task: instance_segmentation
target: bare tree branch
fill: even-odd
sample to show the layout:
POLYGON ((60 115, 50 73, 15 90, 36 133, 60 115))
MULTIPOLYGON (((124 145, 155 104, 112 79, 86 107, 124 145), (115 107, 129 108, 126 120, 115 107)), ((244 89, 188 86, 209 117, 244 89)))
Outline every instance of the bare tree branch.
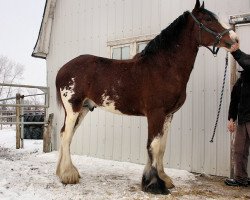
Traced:
MULTIPOLYGON (((7 58, 7 57, 0 55, 0 82, 3 83, 9 83, 11 84, 16 83, 22 79, 23 74, 24 70, 24 66, 18 63, 16 63, 7 58)), ((15 91, 10 87, 2 86, 0 89, 0 99, 9 97, 15 95, 14 93, 15 91)))

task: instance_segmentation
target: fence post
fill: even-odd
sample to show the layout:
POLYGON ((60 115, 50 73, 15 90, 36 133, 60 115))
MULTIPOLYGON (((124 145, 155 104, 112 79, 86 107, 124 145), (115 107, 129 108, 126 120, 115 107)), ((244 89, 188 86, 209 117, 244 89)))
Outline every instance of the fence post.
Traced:
MULTIPOLYGON (((24 112, 24 108, 22 107, 20 107, 20 122, 21 120, 20 128, 20 132, 21 146, 19 147, 24 148, 24 126, 23 121, 24 123, 24 116, 23 118, 24 112)), ((23 104, 24 100, 24 95, 20 95, 20 104, 23 104)))
POLYGON ((20 100, 21 96, 20 93, 17 93, 16 96, 16 105, 17 103, 16 110, 16 123, 17 121, 16 128, 16 149, 20 149, 21 132, 20 127, 20 106, 17 105, 20 105, 20 100))
MULTIPOLYGON (((2 115, 2 110, 0 110, 0 117, 4 115, 2 115)), ((2 123, 0 125, 0 130, 2 130, 2 123)), ((2 118, 1 121, 2 122, 2 118)))
POLYGON ((52 147, 51 146, 51 137, 52 127, 54 114, 52 113, 50 114, 49 115, 48 120, 48 124, 44 126, 43 141, 43 152, 48 153, 46 152, 51 152, 52 147))

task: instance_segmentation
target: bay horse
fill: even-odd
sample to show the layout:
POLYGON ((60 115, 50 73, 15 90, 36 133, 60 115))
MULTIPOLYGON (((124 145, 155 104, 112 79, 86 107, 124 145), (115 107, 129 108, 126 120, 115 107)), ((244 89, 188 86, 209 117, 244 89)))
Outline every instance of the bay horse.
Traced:
POLYGON ((232 44, 238 41, 236 33, 224 25, 220 23, 217 16, 210 11, 204 8, 204 2, 201 6, 199 0, 196 0, 196 4, 192 12, 186 11, 166 28, 161 33, 148 43, 144 50, 136 55, 132 59, 124 60, 117 60, 89 55, 81 55, 73 59, 64 65, 58 72, 56 79, 56 84, 58 103, 63 106, 65 113, 64 125, 61 130, 61 143, 59 151, 59 159, 56 173, 63 184, 74 184, 79 182, 80 175, 77 169, 72 163, 70 152, 70 146, 74 133, 87 113, 97 107, 103 108, 114 113, 139 116, 146 116, 148 124, 148 139, 147 144, 148 160, 144 170, 141 185, 143 191, 158 194, 168 194, 170 189, 175 187, 170 177, 164 172, 163 157, 166 145, 167 136, 173 115, 183 104, 186 98, 186 87, 200 46, 213 46, 212 53, 217 54, 215 48, 223 47, 229 50, 232 44))

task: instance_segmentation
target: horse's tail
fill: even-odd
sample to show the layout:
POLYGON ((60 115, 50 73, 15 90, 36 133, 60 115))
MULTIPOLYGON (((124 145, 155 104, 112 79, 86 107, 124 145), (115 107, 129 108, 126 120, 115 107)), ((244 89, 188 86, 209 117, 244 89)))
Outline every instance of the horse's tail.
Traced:
POLYGON ((63 104, 61 96, 59 84, 58 86, 57 81, 56 79, 56 98, 58 106, 61 108, 63 104))

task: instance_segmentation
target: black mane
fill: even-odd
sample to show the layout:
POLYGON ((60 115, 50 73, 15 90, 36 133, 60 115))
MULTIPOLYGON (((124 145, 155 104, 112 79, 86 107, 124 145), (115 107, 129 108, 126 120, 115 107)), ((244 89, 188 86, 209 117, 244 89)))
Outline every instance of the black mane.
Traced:
POLYGON ((142 56, 147 55, 155 53, 160 49, 171 49, 171 47, 175 44, 176 38, 178 38, 181 33, 181 31, 185 25, 187 21, 187 18, 190 12, 186 11, 169 25, 168 27, 161 31, 161 33, 148 43, 144 50, 139 54, 142 56))

